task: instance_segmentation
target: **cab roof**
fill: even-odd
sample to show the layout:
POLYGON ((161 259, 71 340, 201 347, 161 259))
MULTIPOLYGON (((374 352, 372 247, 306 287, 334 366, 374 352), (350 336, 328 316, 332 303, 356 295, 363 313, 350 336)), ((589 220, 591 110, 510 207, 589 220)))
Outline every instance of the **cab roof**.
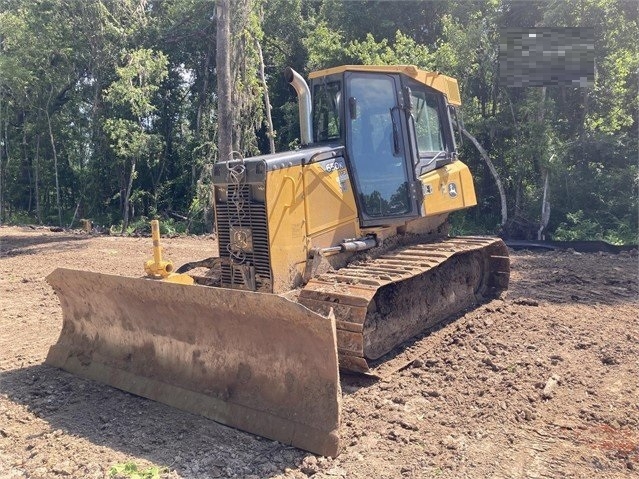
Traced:
POLYGON ((399 73, 407 76, 444 94, 447 98, 449 103, 457 106, 461 105, 461 99, 457 80, 437 72, 433 72, 422 70, 413 65, 343 65, 341 66, 316 71, 309 74, 310 79, 320 78, 325 76, 347 72, 392 73, 399 73))

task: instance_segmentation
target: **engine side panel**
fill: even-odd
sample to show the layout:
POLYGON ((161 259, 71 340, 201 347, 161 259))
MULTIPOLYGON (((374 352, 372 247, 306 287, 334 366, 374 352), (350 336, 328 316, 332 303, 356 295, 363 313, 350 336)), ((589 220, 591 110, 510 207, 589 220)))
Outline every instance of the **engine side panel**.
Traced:
POLYGON ((305 197, 305 208, 307 224, 307 233, 311 248, 322 248, 336 245, 347 239, 360 236, 357 208, 351 183, 345 160, 342 156, 337 158, 325 160, 310 164, 305 167, 303 177, 305 197))
POLYGON ((308 247, 306 237, 306 225, 303 180, 303 166, 299 164, 285 168, 269 171, 266 180, 266 203, 268 223, 270 257, 273 274, 273 292, 277 293, 287 291, 301 284, 308 253, 308 247))
POLYGON ((221 286, 230 288, 279 293, 288 291, 300 285, 310 249, 337 245, 346 238, 359 236, 358 218, 352 187, 341 148, 332 145, 312 148, 219 163, 214 166, 213 175, 217 230, 221 263, 221 286))

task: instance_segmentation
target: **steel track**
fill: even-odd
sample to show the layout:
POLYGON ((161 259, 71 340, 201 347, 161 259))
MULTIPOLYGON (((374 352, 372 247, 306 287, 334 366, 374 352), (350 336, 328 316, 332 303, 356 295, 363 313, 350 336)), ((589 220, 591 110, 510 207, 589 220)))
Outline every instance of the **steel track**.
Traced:
MULTIPOLYGON (((300 294, 298 301, 310 309, 325 315, 332 309, 336 319, 339 360, 341 370, 384 376, 384 371, 402 366, 382 366, 376 370, 371 370, 371 361, 365 353, 366 334, 376 334, 369 331, 373 315, 382 310, 392 309, 400 305, 379 304, 387 300, 388 294, 381 294, 391 286, 411 288, 411 279, 422 277, 428 282, 428 275, 434 275, 448 261, 456 257, 461 268, 469 268, 468 273, 480 277, 479 286, 471 292, 475 298, 470 298, 475 303, 485 298, 496 296, 508 287, 510 267, 507 247, 501 239, 489 237, 456 237, 430 243, 400 247, 371 260, 349 265, 336 271, 323 274, 309 281, 300 294), (484 272, 470 271, 474 267, 469 259, 472 252, 481 252, 483 259, 481 263, 484 272)), ((438 317, 426 313, 420 321, 424 330, 432 327, 449 317, 438 317)), ((467 304, 469 298, 462 298, 458 304, 467 304)), ((441 310, 435 305, 433 311, 441 310)), ((445 290, 453 285, 444 285, 445 290)), ((412 295, 421 295, 418 290, 412 295)))

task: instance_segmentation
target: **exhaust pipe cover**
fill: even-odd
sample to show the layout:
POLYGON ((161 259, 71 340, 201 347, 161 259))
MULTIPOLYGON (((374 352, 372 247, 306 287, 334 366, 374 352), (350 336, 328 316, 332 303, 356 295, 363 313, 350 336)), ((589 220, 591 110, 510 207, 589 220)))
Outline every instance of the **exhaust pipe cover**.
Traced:
POLYGON ((302 76, 290 67, 287 67, 284 73, 285 80, 292 85, 296 91, 298 99, 301 143, 305 146, 313 143, 312 126, 312 105, 310 88, 302 76))

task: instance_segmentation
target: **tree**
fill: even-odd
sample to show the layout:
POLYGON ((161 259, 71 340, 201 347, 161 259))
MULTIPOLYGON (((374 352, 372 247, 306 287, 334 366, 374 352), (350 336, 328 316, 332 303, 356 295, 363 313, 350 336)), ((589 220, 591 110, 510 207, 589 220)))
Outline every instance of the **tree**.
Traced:
POLYGON ((243 156, 299 146, 296 95, 280 74, 289 65, 307 77, 309 71, 346 63, 412 63, 459 79, 466 129, 482 146, 494 166, 493 172, 468 140, 460 147, 460 155, 473 171, 479 207, 463 213, 465 229, 479 232, 494 231, 508 212, 507 232, 533 238, 546 220, 548 234, 598 236, 616 241, 636 241, 639 201, 639 170, 636 163, 637 139, 639 46, 638 6, 633 0, 599 0, 527 2, 508 0, 375 1, 345 2, 338 0, 221 0, 217 3, 198 0, 5 0, 0 15, 0 221, 31 216, 53 224, 66 221, 77 207, 80 215, 108 225, 127 215, 126 223, 141 215, 188 216, 188 225, 210 226, 210 193, 210 167, 217 158, 228 159, 234 150, 243 156), (500 31, 515 27, 588 27, 594 30, 596 77, 592 88, 559 86, 511 88, 500 83, 498 53, 500 31), (127 84, 125 71, 136 51, 151 51, 153 60, 164 56, 164 71, 127 84), (136 90, 149 108, 134 114, 136 90), (225 152, 217 150, 216 142, 226 137, 225 152), (552 198, 552 210, 540 207, 552 198), (216 38, 227 34, 224 47, 216 38), (493 178, 500 178, 503 192, 493 178), (227 93, 215 94, 227 86, 227 93))
POLYGON ((218 143, 218 158, 224 161, 231 159, 232 155, 233 134, 233 118, 231 102, 232 98, 230 52, 231 47, 230 28, 230 17, 229 0, 217 0, 217 30, 216 47, 217 92, 218 102, 217 121, 218 143))
POLYGON ((120 115, 106 119, 104 127, 112 142, 112 146, 117 156, 122 160, 123 188, 121 189, 123 209, 122 234, 129 226, 130 199, 138 161, 143 160, 150 162, 160 153, 164 143, 162 137, 153 131, 154 124, 157 120, 156 112, 157 108, 153 103, 154 96, 163 80, 167 77, 167 57, 163 53, 148 49, 139 49, 123 54, 122 58, 124 65, 116 68, 118 79, 106 91, 106 98, 120 115))

